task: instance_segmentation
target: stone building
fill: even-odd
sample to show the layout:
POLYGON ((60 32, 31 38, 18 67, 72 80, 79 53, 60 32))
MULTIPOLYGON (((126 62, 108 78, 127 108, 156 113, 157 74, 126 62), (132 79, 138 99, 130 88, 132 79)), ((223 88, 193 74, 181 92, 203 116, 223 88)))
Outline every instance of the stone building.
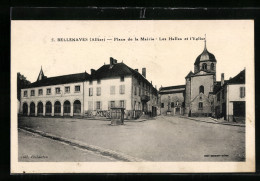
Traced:
POLYGON ((184 103, 185 89, 185 85, 179 85, 177 86, 161 87, 159 90, 159 91, 160 111, 161 115, 182 115, 184 112, 184 103))
POLYGON ((205 45, 203 52, 196 58, 194 65, 194 72, 190 71, 185 78, 187 84, 183 85, 166 87, 161 87, 159 90, 160 112, 163 115, 170 115, 183 114, 187 116, 211 116, 217 118, 222 118, 228 121, 238 121, 243 122, 245 119, 245 75, 245 70, 242 71, 237 75, 229 80, 224 80, 224 73, 221 74, 221 81, 216 81, 216 67, 217 61, 214 55, 208 51, 206 45, 206 40, 205 45), (177 108, 176 106, 176 102, 179 102, 177 108))
POLYGON ((194 65, 194 74, 191 70, 189 73, 185 78, 186 79, 185 100, 185 114, 191 116, 211 116, 212 112, 212 105, 213 107, 212 100, 212 94, 213 90, 216 80, 216 65, 217 61, 214 55, 207 50, 206 45, 206 40, 205 42, 205 46, 203 51, 196 59, 194 65))
POLYGON ((117 107, 121 107, 125 108, 125 118, 138 118, 143 114, 147 114, 155 116, 157 111, 157 91, 153 86, 146 78, 146 68, 142 68, 142 74, 140 74, 136 68, 135 70, 122 63, 117 63, 117 59, 110 58, 110 63, 102 66, 98 70, 91 69, 91 75, 85 72, 81 73, 54 77, 47 78, 41 68, 37 81, 33 83, 21 90, 21 113, 25 115, 38 116, 84 116, 91 117, 93 116, 110 117, 110 108, 117 107))

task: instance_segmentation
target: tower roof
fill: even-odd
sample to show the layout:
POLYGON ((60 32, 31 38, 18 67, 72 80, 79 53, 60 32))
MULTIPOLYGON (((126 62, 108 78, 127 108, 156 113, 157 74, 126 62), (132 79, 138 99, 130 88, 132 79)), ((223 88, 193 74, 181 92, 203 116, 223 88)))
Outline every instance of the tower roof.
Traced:
POLYGON ((208 61, 212 62, 216 62, 216 59, 214 55, 207 50, 206 43, 206 37, 205 39, 205 44, 203 52, 197 57, 195 62, 194 65, 199 64, 201 62, 208 61))

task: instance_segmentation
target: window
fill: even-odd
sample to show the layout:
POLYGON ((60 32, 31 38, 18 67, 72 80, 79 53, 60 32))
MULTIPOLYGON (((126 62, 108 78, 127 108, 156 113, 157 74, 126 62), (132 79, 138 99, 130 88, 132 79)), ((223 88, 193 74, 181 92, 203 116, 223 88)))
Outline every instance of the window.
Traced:
POLYGON ((70 87, 68 86, 66 87, 65 88, 65 93, 70 93, 70 87))
POLYGON ((31 96, 35 96, 35 90, 31 90, 31 96))
POLYGON ((123 108, 125 107, 125 101, 124 100, 120 100, 120 107, 123 108))
POLYGON ((211 63, 211 70, 214 70, 214 63, 211 63))
POLYGON ((203 103, 201 102, 199 102, 199 109, 203 109, 203 103))
POLYGON ((199 93, 204 93, 204 86, 202 84, 199 88, 199 93))
POLYGON ((93 96, 93 88, 89 88, 89 96, 93 96))
POLYGON ((89 85, 92 85, 93 83, 92 79, 91 81, 90 79, 89 85))
POLYGON ((222 99, 226 98, 225 97, 225 92, 223 88, 222 93, 222 99))
POLYGON ((98 101, 96 103, 96 109, 99 110, 101 109, 101 103, 102 102, 98 101))
POLYGON ((43 90, 41 89, 38 90, 38 95, 41 96, 39 95, 43 95, 43 90))
POLYGON ((137 87, 134 87, 134 95, 137 95, 137 87))
POLYGON ((114 95, 115 93, 115 86, 110 86, 110 95, 114 95))
POLYGON ((205 70, 207 70, 207 64, 205 63, 202 64, 202 69, 205 70))
POLYGON ((114 108, 115 106, 115 101, 110 101, 110 108, 114 108))
POLYGON ((120 94, 125 94, 125 85, 120 85, 120 94))
POLYGON ((164 108, 164 103, 161 103, 161 108, 164 108))
POLYGON ((47 95, 50 95, 51 93, 51 88, 48 88, 47 91, 47 95))
POLYGON ((121 82, 124 82, 124 76, 121 76, 120 79, 121 82))
POLYGON ((80 92, 80 86, 75 86, 75 92, 80 92))
POLYGON ((55 88, 55 90, 56 94, 60 94, 60 88, 58 87, 59 88, 55 88))
POLYGON ((100 96, 101 94, 101 87, 97 87, 97 96, 100 96))
POLYGON ((244 98, 245 96, 245 87, 240 87, 240 98, 244 98))
POLYGON ((24 97, 27 97, 28 96, 27 91, 24 91, 24 97))
POLYGON ((99 78, 97 81, 97 84, 100 84, 101 82, 101 80, 99 78))

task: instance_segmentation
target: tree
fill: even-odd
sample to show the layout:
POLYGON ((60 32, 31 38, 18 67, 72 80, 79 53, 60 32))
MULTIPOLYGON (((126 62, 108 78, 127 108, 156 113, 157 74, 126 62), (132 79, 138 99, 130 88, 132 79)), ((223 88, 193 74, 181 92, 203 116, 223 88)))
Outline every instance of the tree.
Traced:
POLYGON ((24 75, 20 74, 20 72, 18 72, 17 75, 17 98, 20 102, 21 96, 21 89, 24 88, 32 82, 28 81, 24 75))

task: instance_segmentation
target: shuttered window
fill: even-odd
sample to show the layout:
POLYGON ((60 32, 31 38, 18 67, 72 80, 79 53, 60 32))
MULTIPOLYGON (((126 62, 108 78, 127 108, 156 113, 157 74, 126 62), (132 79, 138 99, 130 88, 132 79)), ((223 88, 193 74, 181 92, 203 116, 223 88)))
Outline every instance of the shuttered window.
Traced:
POLYGON ((115 86, 110 86, 110 95, 114 95, 115 93, 115 86))
POLYGON ((120 85, 120 94, 125 94, 125 85, 120 85))
POLYGON ((240 87, 240 98, 244 98, 245 96, 245 87, 240 87))

